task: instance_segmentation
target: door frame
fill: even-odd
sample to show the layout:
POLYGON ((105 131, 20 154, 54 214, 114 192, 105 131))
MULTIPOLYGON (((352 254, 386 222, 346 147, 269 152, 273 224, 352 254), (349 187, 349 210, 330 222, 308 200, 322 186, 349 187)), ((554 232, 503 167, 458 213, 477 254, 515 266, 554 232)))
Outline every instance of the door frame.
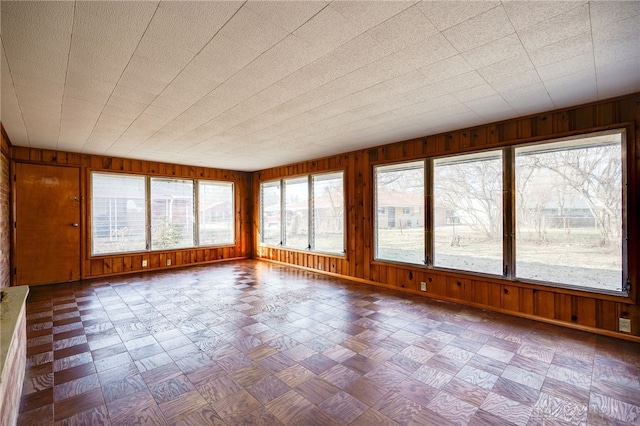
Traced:
POLYGON ((18 286, 17 279, 15 272, 17 267, 17 241, 16 228, 17 214, 16 173, 18 164, 26 164, 38 166, 46 166, 63 167, 76 169, 78 173, 79 201, 80 205, 79 218, 79 256, 78 260, 79 268, 79 280, 85 279, 85 268, 84 261, 86 234, 86 183, 83 171, 83 167, 79 165, 73 165, 59 164, 52 162, 30 161, 23 161, 9 160, 10 195, 10 204, 9 208, 11 213, 10 224, 10 280, 11 286, 18 286))

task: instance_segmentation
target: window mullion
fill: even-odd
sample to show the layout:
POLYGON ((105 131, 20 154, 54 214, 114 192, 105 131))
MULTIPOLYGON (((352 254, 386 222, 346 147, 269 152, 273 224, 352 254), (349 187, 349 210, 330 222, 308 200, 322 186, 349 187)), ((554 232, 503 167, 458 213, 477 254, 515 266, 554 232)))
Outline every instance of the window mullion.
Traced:
POLYGON ((425 196, 424 218, 425 234, 425 264, 428 268, 433 266, 433 249, 434 245, 433 238, 433 225, 434 227, 433 218, 433 159, 425 159, 425 166, 424 180, 425 196))
POLYGON ((148 252, 151 248, 151 197, 150 180, 150 176, 145 176, 145 187, 146 207, 145 222, 146 220, 145 227, 146 249, 148 252))
POLYGON ((515 158, 514 149, 511 147, 503 149, 503 277, 510 279, 515 278, 516 274, 515 251, 516 251, 515 236, 515 169, 514 171, 515 158))
POLYGON ((194 225, 193 230, 193 241, 194 247, 198 247, 199 245, 200 224, 199 215, 199 198, 200 188, 198 180, 193 180, 193 192, 192 196, 194 201, 193 206, 192 212, 194 225))
POLYGON ((315 219, 314 210, 314 200, 313 179, 311 174, 308 177, 308 214, 308 250, 314 250, 315 246, 315 240, 314 223, 315 219))

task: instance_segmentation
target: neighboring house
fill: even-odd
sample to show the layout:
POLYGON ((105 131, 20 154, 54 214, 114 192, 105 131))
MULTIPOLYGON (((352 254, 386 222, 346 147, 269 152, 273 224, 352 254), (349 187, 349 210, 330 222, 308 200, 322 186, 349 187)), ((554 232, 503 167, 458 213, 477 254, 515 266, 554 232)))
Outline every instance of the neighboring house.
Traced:
POLYGON ((379 189, 377 192, 377 203, 376 207, 377 211, 377 227, 378 229, 424 227, 424 196, 416 194, 379 189))

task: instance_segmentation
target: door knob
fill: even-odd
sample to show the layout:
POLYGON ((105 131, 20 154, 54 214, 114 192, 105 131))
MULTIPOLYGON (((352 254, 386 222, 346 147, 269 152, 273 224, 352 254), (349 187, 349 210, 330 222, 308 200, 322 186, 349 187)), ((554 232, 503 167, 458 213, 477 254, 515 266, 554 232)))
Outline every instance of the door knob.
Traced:
POLYGON ((72 223, 71 226, 73 227, 77 227, 80 225, 77 223, 72 223))

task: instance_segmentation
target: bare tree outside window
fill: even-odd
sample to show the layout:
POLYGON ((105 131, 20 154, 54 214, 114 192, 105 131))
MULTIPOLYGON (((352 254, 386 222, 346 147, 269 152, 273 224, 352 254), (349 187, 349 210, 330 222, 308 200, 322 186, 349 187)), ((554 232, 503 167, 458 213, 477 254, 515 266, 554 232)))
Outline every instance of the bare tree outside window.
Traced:
POLYGON ((460 156, 434 160, 433 196, 434 266, 501 275, 503 260, 503 234, 502 229, 503 217, 502 198, 503 194, 502 177, 502 155, 500 151, 486 153, 460 156))
POLYGON ((622 167, 621 133, 608 135, 516 148, 516 269, 517 277, 608 290, 620 290, 622 275, 622 232, 623 228, 622 167))

